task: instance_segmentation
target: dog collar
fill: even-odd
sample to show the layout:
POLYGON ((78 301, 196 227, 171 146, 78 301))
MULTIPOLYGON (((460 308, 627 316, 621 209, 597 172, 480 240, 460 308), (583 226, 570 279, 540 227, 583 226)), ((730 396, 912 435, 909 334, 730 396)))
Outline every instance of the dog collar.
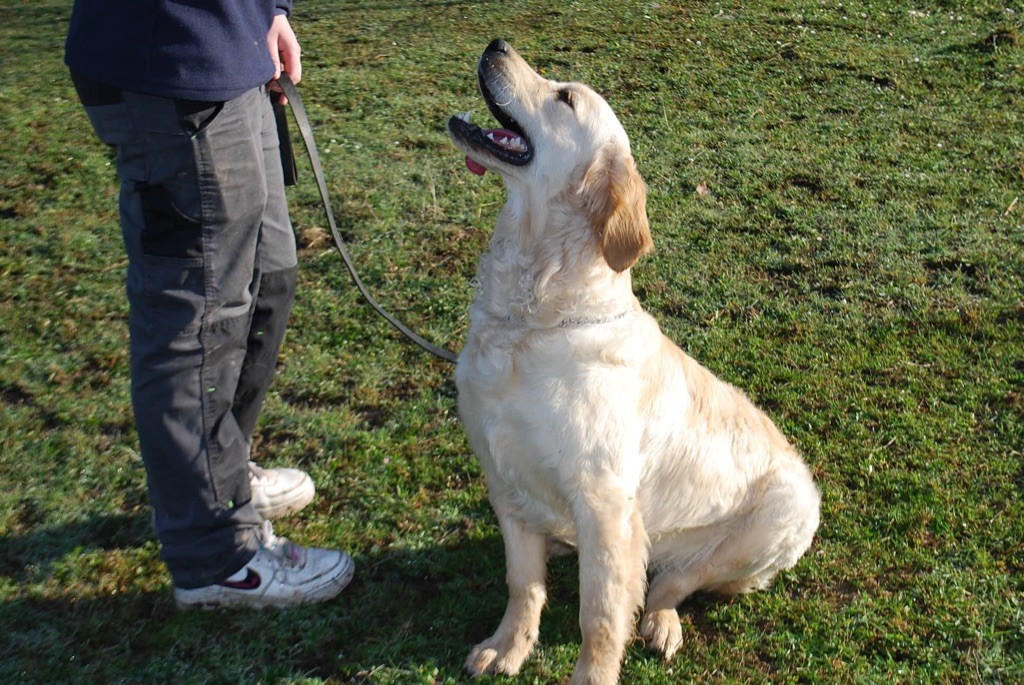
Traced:
POLYGON ((627 310, 610 317, 588 317, 563 319, 559 324, 559 328, 570 328, 588 326, 609 323, 620 320, 631 314, 634 310, 627 310))
MULTIPOLYGON (((549 328, 574 328, 611 323, 622 319, 636 311, 631 309, 619 313, 608 317, 590 317, 570 318, 564 319, 554 326, 549 328)), ((507 325, 523 328, 527 328, 525 319, 519 316, 509 315, 503 319, 507 325)))

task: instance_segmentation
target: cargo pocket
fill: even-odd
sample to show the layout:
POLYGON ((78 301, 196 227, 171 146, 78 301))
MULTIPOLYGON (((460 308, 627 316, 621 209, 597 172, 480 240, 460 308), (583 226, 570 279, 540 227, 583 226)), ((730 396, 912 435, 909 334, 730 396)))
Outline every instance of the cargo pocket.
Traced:
POLYGON ((145 318, 149 327, 172 334, 192 334, 201 327, 206 301, 204 274, 203 232, 201 222, 185 213, 178 205, 170 187, 164 184, 152 184, 137 182, 134 187, 140 198, 142 214, 142 225, 139 240, 144 266, 141 270, 142 288, 147 304, 145 318))
POLYGON ((176 204, 166 185, 151 185, 144 183, 138 183, 136 188, 140 196, 143 215, 143 230, 141 236, 142 251, 146 256, 188 260, 194 260, 203 258, 201 222, 186 215, 176 204))

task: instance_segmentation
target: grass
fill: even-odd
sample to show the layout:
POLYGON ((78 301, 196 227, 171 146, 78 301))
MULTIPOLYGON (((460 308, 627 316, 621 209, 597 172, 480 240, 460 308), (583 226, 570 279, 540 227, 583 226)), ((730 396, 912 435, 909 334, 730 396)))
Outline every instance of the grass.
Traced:
MULTIPOLYGON (((475 90, 474 62, 491 37, 508 37, 546 76, 592 83, 621 115, 650 188, 649 210, 658 251, 633 270, 637 294, 675 340, 720 376, 746 389, 803 451, 823 490, 823 525, 809 555, 765 592, 727 601, 697 596, 681 608, 686 647, 666 666, 635 643, 626 654, 623 683, 1012 683, 1024 680, 1024 116, 1024 8, 1015 2, 921 3, 860 1, 483 3, 302 0, 293 19, 304 46, 304 96, 315 124, 341 226, 365 278, 384 304, 424 335, 456 349, 465 332, 474 266, 504 197, 498 181, 469 175, 443 132, 449 114, 470 109, 486 117, 475 90)), ((283 612, 177 612, 154 540, 128 399, 126 308, 113 167, 74 98, 60 58, 70 2, 40 0, 0 9, 0 121, 8 135, 0 157, 0 671, 1 682, 462 683, 460 665, 469 648, 496 628, 505 599, 501 541, 478 470, 456 418, 451 368, 405 344, 361 302, 328 244, 308 165, 290 196, 302 252, 300 293, 277 380, 257 430, 261 462, 302 466, 314 475, 320 494, 311 509, 277 528, 302 543, 345 547, 356 556, 359 574, 341 601, 283 612)), ((579 647, 574 561, 555 562, 539 647, 519 678, 486 682, 551 683, 568 678, 579 647)))

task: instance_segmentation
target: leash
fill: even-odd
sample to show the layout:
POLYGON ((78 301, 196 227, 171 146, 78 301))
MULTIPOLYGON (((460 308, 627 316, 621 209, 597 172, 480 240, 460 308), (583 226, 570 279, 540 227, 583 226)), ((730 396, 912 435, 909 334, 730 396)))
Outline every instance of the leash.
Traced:
MULTIPOLYGON (((343 239, 337 226, 329 197, 324 173, 313 136, 313 132, 300 95, 296 87, 287 74, 282 73, 278 81, 290 105, 311 163, 312 168, 335 245, 359 292, 375 311, 406 337, 426 351, 448 362, 455 363, 458 357, 451 352, 435 345, 420 336, 403 324, 383 308, 368 291, 359 276, 343 239)), ((284 119, 278 118, 279 127, 284 119)), ((286 177, 289 172, 286 165, 286 177)), ((282 139, 288 140, 287 134, 282 139)), ((294 178, 294 168, 291 176, 294 178)))

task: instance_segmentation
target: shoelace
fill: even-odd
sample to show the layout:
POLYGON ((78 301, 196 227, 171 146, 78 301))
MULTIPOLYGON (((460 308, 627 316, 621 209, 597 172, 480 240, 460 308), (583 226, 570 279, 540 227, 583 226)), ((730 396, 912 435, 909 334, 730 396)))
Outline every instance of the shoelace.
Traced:
POLYGON ((299 566, 303 559, 303 548, 283 537, 276 536, 273 532, 271 521, 265 520, 262 524, 260 546, 270 554, 289 566, 294 567, 299 566))
POLYGON ((253 461, 249 461, 248 464, 249 473, 251 478, 257 480, 263 480, 269 477, 268 472, 253 461))

